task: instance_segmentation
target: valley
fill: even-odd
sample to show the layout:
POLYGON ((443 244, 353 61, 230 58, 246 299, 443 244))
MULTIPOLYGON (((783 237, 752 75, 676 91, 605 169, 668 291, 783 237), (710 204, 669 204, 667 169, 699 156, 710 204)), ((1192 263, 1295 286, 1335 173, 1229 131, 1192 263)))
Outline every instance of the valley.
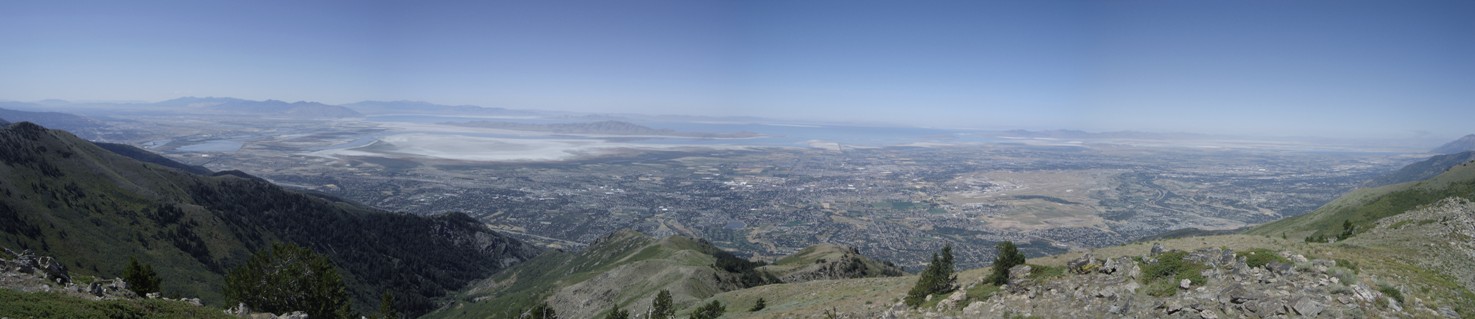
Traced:
MULTIPOLYGON (((293 117, 267 118, 114 112, 113 136, 144 135, 121 142, 159 152, 175 160, 216 170, 238 170, 285 185, 342 197, 382 209, 423 215, 461 211, 506 234, 547 247, 578 250, 603 235, 627 228, 658 236, 680 235, 710 240, 717 246, 760 260, 772 260, 816 243, 854 245, 865 254, 915 270, 922 266, 925 255, 947 243, 957 243, 960 266, 987 265, 993 253, 990 243, 1005 240, 1020 242, 1027 254, 1040 255, 1125 243, 1175 230, 1230 230, 1307 212, 1377 174, 1410 161, 1406 151, 1393 148, 1158 134, 1093 134, 1069 132, 998 132, 884 128, 673 123, 648 119, 644 121, 681 129, 634 129, 635 124, 614 127, 637 132, 667 132, 667 136, 637 136, 549 132, 550 124, 509 124, 505 123, 565 123, 578 120, 537 113, 499 118, 499 128, 460 124, 443 115, 403 115, 321 119, 293 117), (742 138, 709 138, 738 131, 752 133, 742 138)), ((478 115, 459 119, 479 124, 478 115)))

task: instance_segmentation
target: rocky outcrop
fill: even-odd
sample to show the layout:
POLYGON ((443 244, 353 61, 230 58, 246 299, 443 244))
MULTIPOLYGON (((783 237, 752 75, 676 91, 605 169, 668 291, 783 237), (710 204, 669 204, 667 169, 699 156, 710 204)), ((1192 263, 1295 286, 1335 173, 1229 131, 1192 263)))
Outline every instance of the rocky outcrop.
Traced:
POLYGON ((1121 256, 1109 258, 1088 255, 1069 263, 1070 270, 1063 277, 1040 280, 1029 279, 1032 268, 1022 264, 1010 269, 1011 279, 1008 285, 993 297, 959 306, 950 295, 935 309, 914 310, 896 306, 878 315, 884 318, 934 318, 958 316, 964 318, 997 318, 1023 316, 1035 316, 1049 318, 1085 318, 1108 317, 1141 318, 1274 318, 1297 317, 1309 318, 1384 317, 1459 317, 1452 309, 1402 303, 1364 283, 1346 282, 1338 278, 1335 261, 1322 259, 1311 259, 1292 252, 1281 252, 1290 263, 1273 263, 1258 267, 1248 267, 1246 258, 1226 249, 1208 248, 1186 253, 1182 260, 1202 265, 1204 282, 1172 282, 1176 293, 1169 296, 1158 297, 1145 292, 1142 269, 1154 262, 1153 256, 1168 252, 1157 248, 1146 256, 1121 256))

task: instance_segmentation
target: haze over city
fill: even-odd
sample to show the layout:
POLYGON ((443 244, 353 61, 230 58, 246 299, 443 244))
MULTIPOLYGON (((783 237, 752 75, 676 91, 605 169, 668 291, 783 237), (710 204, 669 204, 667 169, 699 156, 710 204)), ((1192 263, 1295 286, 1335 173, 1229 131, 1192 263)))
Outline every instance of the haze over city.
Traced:
POLYGON ((1112 130, 1379 138, 1452 138, 1469 132, 1475 105, 1475 3, 1464 1, 1122 1, 1118 2, 872 1, 709 1, 453 2, 426 4, 406 2, 180 2, 49 1, 0 3, 0 100, 158 101, 184 96, 211 96, 346 103, 368 100, 411 100, 496 107, 587 112, 745 116, 959 128, 1112 130))

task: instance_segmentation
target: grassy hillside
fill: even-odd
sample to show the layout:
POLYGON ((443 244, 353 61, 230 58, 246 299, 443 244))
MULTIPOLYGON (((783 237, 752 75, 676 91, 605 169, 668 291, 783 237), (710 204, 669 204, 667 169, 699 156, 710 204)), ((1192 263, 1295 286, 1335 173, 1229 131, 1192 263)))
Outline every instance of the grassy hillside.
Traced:
POLYGON ((1342 232, 1344 221, 1350 221, 1359 231, 1367 228, 1378 220, 1450 197, 1475 199, 1475 164, 1467 162, 1449 168, 1443 173, 1426 180, 1355 190, 1310 213, 1270 223, 1251 229, 1246 233, 1270 236, 1283 236, 1294 239, 1320 235, 1331 238, 1342 232))
POLYGON ((418 313, 434 308, 431 299, 536 254, 532 248, 490 231, 468 216, 457 214, 426 218, 378 211, 359 205, 286 190, 259 179, 229 175, 203 176, 175 169, 175 164, 142 162, 107 150, 69 134, 22 122, 0 128, 0 231, 0 246, 29 249, 67 261, 73 272, 104 277, 120 276, 129 256, 153 265, 164 279, 162 290, 166 296, 198 297, 211 304, 222 305, 223 273, 243 262, 251 253, 277 241, 291 242, 326 254, 343 272, 359 309, 369 310, 383 291, 393 291, 405 312, 418 313))
POLYGON ((9 318, 144 318, 173 319, 216 318, 220 319, 235 318, 225 314, 220 308, 204 306, 195 306, 181 301, 152 299, 95 300, 85 299, 60 293, 29 293, 0 288, 0 313, 9 318))
POLYGON ((759 264, 748 264, 706 242, 679 236, 656 239, 640 233, 626 230, 605 237, 578 253, 551 251, 474 285, 449 306, 430 314, 425 318, 514 317, 519 312, 547 299, 562 317, 581 318, 604 313, 615 304, 633 311, 645 311, 653 297, 662 289, 671 291, 676 305, 684 306, 717 293, 762 283, 745 282, 744 268, 750 272, 759 264))
POLYGON ((786 282, 796 282, 813 280, 851 278, 899 276, 903 274, 902 270, 894 264, 878 261, 862 255, 853 248, 830 244, 820 244, 805 248, 793 254, 784 257, 767 266, 759 267, 760 270, 771 274, 786 282))

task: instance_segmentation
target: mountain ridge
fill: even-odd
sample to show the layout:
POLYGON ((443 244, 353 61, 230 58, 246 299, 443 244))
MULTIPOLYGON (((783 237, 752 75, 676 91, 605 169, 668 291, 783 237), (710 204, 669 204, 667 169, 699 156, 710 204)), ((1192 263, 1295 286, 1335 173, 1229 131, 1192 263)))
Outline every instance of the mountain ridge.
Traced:
POLYGON ((342 271, 357 309, 368 309, 385 290, 396 291, 402 311, 418 314, 434 307, 431 299, 533 256, 537 249, 487 229, 483 224, 461 213, 422 217, 384 212, 354 203, 327 200, 320 197, 287 190, 263 180, 228 174, 200 175, 187 172, 159 157, 156 162, 141 162, 60 131, 21 121, 0 129, 0 245, 31 249, 69 261, 74 271, 97 276, 115 276, 123 270, 118 261, 134 257, 154 264, 163 278, 165 295, 198 297, 212 304, 221 304, 224 272, 244 261, 250 253, 278 241, 303 245, 329 257, 342 271))

